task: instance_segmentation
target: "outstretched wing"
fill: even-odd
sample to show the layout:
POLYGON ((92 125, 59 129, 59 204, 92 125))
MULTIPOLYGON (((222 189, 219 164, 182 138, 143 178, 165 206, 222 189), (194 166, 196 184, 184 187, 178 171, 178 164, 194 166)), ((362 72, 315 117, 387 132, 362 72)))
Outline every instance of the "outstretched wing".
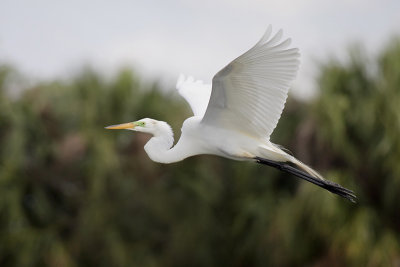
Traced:
POLYGON ((210 100, 205 114, 202 120, 202 123, 215 126, 242 132, 258 138, 269 138, 277 124, 285 104, 290 84, 296 76, 299 65, 299 53, 297 48, 286 49, 290 44, 290 38, 281 42, 282 34, 282 30, 278 31, 275 35, 271 37, 272 27, 270 25, 264 35, 259 42, 248 51, 234 60, 214 76, 212 83, 212 91, 210 100))
POLYGON ((205 84, 199 80, 195 81, 193 77, 189 76, 187 79, 182 73, 178 79, 176 87, 181 96, 185 98, 185 99, 189 104, 195 116, 199 116, 203 117, 207 107, 210 98, 211 92, 211 84, 205 84))

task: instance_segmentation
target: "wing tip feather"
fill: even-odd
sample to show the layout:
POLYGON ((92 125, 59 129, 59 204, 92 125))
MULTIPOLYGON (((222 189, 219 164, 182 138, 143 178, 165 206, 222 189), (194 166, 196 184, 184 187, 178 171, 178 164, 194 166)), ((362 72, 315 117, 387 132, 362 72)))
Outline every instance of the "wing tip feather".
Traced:
POLYGON ((185 75, 182 73, 180 73, 178 77, 176 85, 176 89, 179 91, 182 87, 183 84, 185 80, 185 75))

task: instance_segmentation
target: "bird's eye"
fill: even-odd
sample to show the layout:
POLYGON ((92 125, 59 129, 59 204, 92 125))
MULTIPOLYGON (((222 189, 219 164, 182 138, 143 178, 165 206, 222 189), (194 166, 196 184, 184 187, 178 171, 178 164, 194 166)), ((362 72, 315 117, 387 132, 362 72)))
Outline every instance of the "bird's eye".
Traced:
POLYGON ((145 122, 143 122, 139 121, 138 123, 137 121, 137 126, 144 127, 145 127, 145 122))

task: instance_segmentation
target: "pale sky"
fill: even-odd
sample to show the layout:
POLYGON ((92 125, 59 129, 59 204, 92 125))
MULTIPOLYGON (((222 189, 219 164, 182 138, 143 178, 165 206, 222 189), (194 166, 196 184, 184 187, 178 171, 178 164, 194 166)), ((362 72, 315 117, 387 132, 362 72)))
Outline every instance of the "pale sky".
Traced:
POLYGON ((83 65, 90 65, 105 75, 114 73, 122 66, 131 66, 138 72, 149 79, 160 79, 166 87, 173 87, 180 72, 210 82, 214 74, 233 59, 251 47, 262 35, 269 24, 273 26, 274 32, 282 28, 286 37, 292 38, 292 46, 299 48, 302 55, 300 71, 291 91, 296 95, 306 98, 312 91, 314 78, 318 71, 316 62, 330 57, 334 55, 343 59, 349 45, 357 41, 373 56, 395 35, 400 35, 400 0, 338 0, 334 1, 316 0, 293 1, 289 0, 270 1, 252 0, 213 0, 191 1, 180 0, 162 1, 149 0, 139 1, 72 0, 68 1, 40 0, 0 0, 0 63, 4 62, 12 65, 29 77, 36 80, 68 77, 79 71, 83 65))

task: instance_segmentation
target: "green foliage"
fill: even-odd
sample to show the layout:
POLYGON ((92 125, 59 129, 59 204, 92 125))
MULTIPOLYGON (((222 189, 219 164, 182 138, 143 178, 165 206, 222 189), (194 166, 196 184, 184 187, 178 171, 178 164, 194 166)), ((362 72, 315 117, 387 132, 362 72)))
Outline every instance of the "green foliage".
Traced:
POLYGON ((16 76, 12 68, 0 66, 0 266, 298 266, 308 265, 325 266, 391 266, 400 261, 400 217, 397 206, 400 201, 400 115, 400 41, 395 41, 382 54, 376 63, 357 50, 353 50, 348 63, 329 62, 322 66, 318 84, 321 89, 318 98, 307 104, 290 99, 272 140, 288 147, 302 160, 319 170, 329 179, 354 189, 361 203, 355 205, 315 186, 269 168, 252 163, 236 162, 212 156, 198 156, 169 166, 152 163, 142 149, 149 136, 125 131, 106 131, 103 126, 149 117, 170 122, 178 139, 180 126, 189 113, 188 107, 175 91, 160 90, 157 84, 143 84, 131 70, 125 69, 108 82, 93 71, 87 69, 67 83, 58 81, 41 83, 25 90, 17 97, 11 97, 9 88, 16 76))

